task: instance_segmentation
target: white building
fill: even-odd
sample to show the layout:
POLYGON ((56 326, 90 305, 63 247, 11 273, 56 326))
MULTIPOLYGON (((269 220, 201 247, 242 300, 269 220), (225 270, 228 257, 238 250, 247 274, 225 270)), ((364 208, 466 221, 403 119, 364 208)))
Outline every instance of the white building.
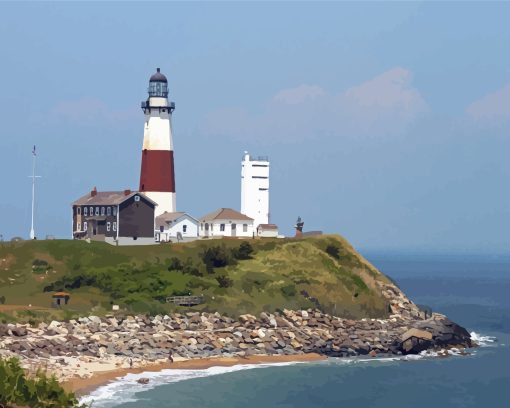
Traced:
POLYGON ((257 236, 263 238, 276 238, 279 236, 278 231, 278 226, 274 224, 259 224, 256 229, 257 231, 257 236))
POLYGON ((241 213, 246 215, 254 219, 254 228, 261 224, 269 224, 269 161, 267 157, 252 158, 246 151, 242 161, 241 182, 241 213))
POLYGON ((247 237, 252 238, 255 236, 254 221, 253 219, 239 212, 229 208, 221 208, 200 218, 200 226, 199 233, 200 237, 207 238, 236 237, 247 237))
POLYGON ((162 242, 191 241, 199 238, 199 221, 195 218, 184 212, 175 212, 171 213, 165 212, 157 217, 156 218, 156 232, 155 237, 157 242, 162 242))

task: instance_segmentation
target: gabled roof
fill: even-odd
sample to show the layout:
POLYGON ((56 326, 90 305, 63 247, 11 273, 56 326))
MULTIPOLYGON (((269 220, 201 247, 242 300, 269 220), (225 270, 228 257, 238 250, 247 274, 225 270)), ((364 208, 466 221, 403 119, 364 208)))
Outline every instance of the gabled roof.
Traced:
POLYGON ((192 219, 198 223, 199 221, 195 218, 188 214, 184 212, 167 212, 165 211, 164 213, 156 217, 156 225, 157 227, 174 222, 185 216, 186 216, 192 219))
POLYGON ((220 220, 242 220, 253 221, 253 219, 235 210, 228 208, 221 208, 200 218, 201 221, 220 220))
POLYGON ((259 224, 257 228, 257 229, 272 230, 278 230, 278 226, 275 224, 259 224))
POLYGON ((71 204, 74 205, 118 205, 135 195, 139 195, 151 203, 156 206, 158 204, 152 200, 142 193, 138 192, 130 192, 127 194, 123 191, 112 191, 108 192, 97 192, 93 195, 89 193, 83 196, 71 204))

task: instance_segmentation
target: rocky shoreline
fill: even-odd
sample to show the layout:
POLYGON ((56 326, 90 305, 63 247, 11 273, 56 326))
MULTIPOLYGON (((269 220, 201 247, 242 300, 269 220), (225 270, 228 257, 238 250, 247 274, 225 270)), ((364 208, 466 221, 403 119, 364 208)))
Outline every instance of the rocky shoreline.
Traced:
POLYGON ((469 333, 443 315, 433 313, 429 318, 409 313, 395 314, 386 319, 372 319, 352 320, 335 317, 313 310, 292 311, 286 310, 281 313, 261 313, 258 317, 251 315, 242 315, 235 319, 215 313, 211 314, 194 312, 161 316, 107 316, 103 318, 95 316, 84 317, 66 322, 41 323, 37 328, 19 324, 0 325, 0 357, 18 356, 23 366, 33 370, 37 367, 46 369, 64 381, 74 377, 88 378, 98 371, 106 371, 126 367, 141 367, 169 361, 169 355, 175 361, 221 357, 244 357, 261 355, 276 356, 287 356, 314 353, 324 356, 339 357, 351 357, 361 355, 377 356, 415 354, 428 349, 439 349, 451 347, 463 348, 473 346, 469 333))

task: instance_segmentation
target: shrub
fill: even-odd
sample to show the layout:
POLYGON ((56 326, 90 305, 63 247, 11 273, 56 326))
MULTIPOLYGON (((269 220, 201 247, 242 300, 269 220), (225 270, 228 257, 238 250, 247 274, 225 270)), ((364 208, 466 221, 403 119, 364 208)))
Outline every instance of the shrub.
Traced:
POLYGON ((16 405, 17 406, 27 406, 31 408, 42 407, 53 407, 57 408, 72 407, 79 407, 78 401, 73 393, 66 392, 59 384, 54 376, 48 377, 44 372, 40 371, 32 378, 28 377, 16 358, 11 358, 6 360, 0 359, 0 400, 0 406, 4 407, 16 405))
POLYGON ((5 304, 6 300, 5 296, 0 296, 0 304, 5 304))
POLYGON ((183 265, 179 258, 174 257, 170 259, 170 260, 168 268, 169 271, 180 271, 183 269, 183 265))
POLYGON ((234 254, 234 257, 238 259, 243 260, 252 259, 251 255, 254 251, 252 245, 248 242, 247 241, 243 241, 237 250, 234 254))
POLYGON ((327 254, 336 259, 339 259, 340 257, 340 248, 334 245, 328 245, 325 250, 327 254))
POLYGON ((203 261, 206 266, 207 273, 214 273, 214 268, 220 268, 235 263, 231 253, 223 246, 212 246, 214 247, 207 248, 201 255, 203 261))
POLYGON ((288 285, 281 287, 281 291, 285 297, 293 297, 297 294, 296 289, 294 285, 288 285))
POLYGON ((233 280, 227 276, 225 275, 220 275, 216 277, 217 282, 218 280, 219 287, 223 288, 227 288, 232 286, 233 284, 233 280))

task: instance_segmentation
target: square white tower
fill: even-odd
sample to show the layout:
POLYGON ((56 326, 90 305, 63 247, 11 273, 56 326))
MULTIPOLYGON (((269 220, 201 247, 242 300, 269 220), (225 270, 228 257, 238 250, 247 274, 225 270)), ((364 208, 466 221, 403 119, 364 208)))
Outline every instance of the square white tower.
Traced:
POLYGON ((259 157, 255 158, 250 156, 246 151, 242 160, 241 182, 241 213, 246 215, 254 219, 254 228, 261 224, 269 224, 269 170, 270 164, 267 157, 259 157))

